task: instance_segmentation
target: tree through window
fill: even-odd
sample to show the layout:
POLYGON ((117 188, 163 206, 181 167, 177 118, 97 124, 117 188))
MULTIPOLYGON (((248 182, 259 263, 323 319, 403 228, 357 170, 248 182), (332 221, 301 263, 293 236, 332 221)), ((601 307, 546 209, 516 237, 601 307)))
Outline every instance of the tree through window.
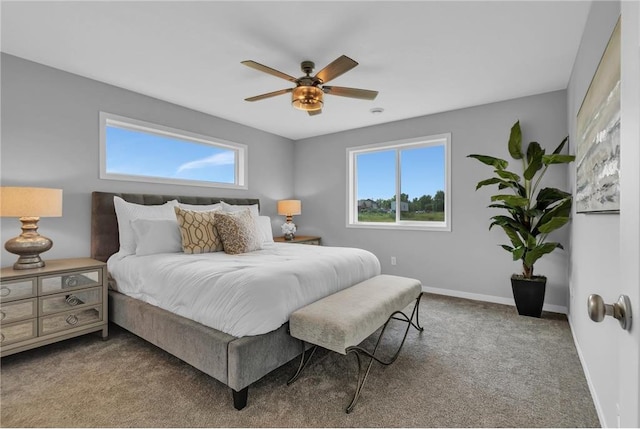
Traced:
POLYGON ((352 148, 347 149, 349 168, 349 196, 348 225, 357 227, 450 230, 450 200, 447 196, 450 188, 450 134, 446 134, 377 145, 352 148))

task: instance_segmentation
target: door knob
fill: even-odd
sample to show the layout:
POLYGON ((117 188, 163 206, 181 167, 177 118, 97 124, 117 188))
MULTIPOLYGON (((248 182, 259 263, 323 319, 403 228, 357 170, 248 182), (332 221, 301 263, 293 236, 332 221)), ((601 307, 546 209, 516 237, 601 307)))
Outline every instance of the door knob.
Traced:
POLYGON ((625 295, 621 295, 616 303, 612 304, 605 304, 603 298, 599 295, 593 294, 588 297, 588 311, 590 319, 596 322, 601 322, 607 316, 611 316, 618 320, 622 328, 630 331, 632 318, 630 301, 629 297, 625 295))

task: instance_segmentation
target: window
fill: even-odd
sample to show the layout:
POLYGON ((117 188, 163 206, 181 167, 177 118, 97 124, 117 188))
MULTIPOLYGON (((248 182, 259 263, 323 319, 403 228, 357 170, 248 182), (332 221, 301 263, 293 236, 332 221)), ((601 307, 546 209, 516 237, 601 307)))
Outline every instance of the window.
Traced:
POLYGON ((347 149, 348 165, 348 227, 381 228, 418 229, 451 231, 450 188, 450 134, 439 135, 347 149))
POLYGON ((100 143, 100 178, 105 179, 163 183, 243 189, 247 189, 247 146, 240 144, 226 141, 171 128, 101 112, 100 117, 101 130, 100 143))

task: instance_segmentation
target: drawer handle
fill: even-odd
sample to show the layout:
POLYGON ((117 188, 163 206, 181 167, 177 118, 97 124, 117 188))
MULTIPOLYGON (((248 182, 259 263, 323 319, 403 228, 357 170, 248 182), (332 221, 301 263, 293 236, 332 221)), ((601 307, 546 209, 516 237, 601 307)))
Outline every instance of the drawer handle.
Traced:
POLYGON ((70 315, 64 320, 70 325, 75 325, 78 323, 78 319, 76 315, 70 315))
POLYGON ((78 278, 75 276, 68 276, 64 278, 64 286, 67 287, 74 287, 78 285, 78 278))
POLYGON ((70 295, 64 300, 71 306, 75 306, 82 302, 81 301, 81 300, 74 295, 70 295))
POLYGON ((5 319, 6 317, 6 313, 4 311, 0 311, 0 321, 5 319))
POLYGON ((0 343, 4 342, 5 340, 5 335, 1 333, 0 334, 0 343))
POLYGON ((0 296, 5 297, 10 295, 11 291, 11 289, 5 286, 4 286, 0 288, 0 296))

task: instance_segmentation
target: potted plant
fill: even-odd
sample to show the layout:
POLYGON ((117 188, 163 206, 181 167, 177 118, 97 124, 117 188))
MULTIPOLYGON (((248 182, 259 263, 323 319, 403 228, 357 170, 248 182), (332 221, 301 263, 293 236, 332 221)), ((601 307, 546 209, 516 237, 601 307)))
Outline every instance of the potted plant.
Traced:
POLYGON ((519 120, 512 126, 508 143, 509 154, 514 160, 522 162, 520 174, 507 169, 510 164, 505 160, 490 156, 473 154, 468 156, 494 168, 494 176, 477 183, 476 190, 489 185, 496 185, 501 192, 491 197, 492 204, 487 207, 502 209, 507 214, 499 214, 491 217, 490 229, 497 225, 503 229, 512 244, 500 246, 511 253, 514 261, 522 260, 522 274, 514 274, 511 278, 513 293, 519 315, 540 317, 544 300, 547 277, 534 275, 534 264, 544 255, 563 247, 560 243, 548 241, 548 235, 568 223, 572 204, 572 195, 556 188, 547 187, 540 189, 541 181, 550 165, 571 163, 576 157, 572 155, 564 155, 560 153, 568 140, 567 136, 551 154, 546 154, 544 149, 536 142, 530 142, 525 152, 522 151, 522 135, 519 120))

